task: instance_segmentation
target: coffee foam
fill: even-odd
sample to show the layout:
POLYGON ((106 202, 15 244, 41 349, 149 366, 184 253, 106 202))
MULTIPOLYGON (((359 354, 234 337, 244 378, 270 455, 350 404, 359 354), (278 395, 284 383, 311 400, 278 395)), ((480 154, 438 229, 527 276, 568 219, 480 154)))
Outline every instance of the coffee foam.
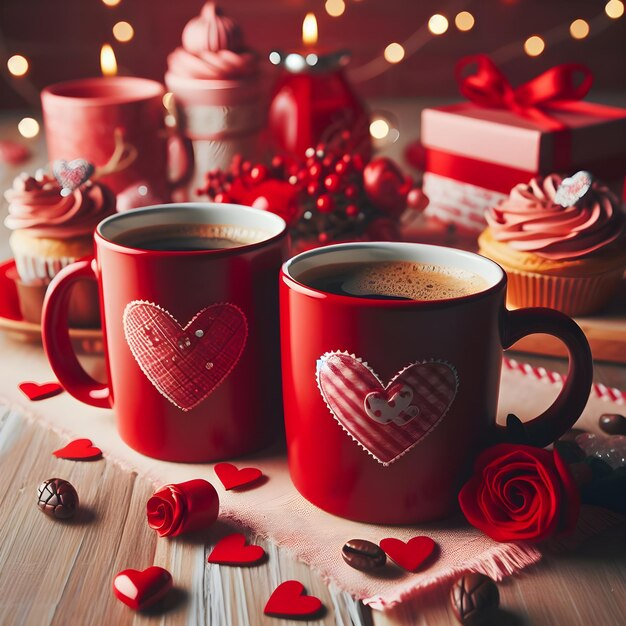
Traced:
POLYGON ((460 297, 483 291, 489 285, 483 277, 463 269, 429 264, 395 261, 397 262, 381 262, 364 265, 341 286, 345 292, 355 296, 373 295, 402 297, 414 300, 440 300, 460 297))
POLYGON ((214 243, 224 239, 237 245, 246 245, 259 242, 268 238, 268 234, 262 231, 242 226, 219 224, 176 223, 172 224, 153 225, 122 232, 114 239, 118 243, 138 247, 149 242, 169 239, 200 238, 210 240, 214 243))

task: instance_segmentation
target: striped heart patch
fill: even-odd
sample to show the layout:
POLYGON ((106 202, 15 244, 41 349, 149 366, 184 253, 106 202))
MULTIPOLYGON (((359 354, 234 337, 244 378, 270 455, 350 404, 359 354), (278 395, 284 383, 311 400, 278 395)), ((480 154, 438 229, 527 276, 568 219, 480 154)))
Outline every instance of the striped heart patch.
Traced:
POLYGON ((381 464, 387 466, 409 451, 437 426, 449 409, 458 391, 458 379, 455 369, 448 363, 441 361, 427 361, 410 364, 402 370, 385 386, 368 364, 355 356, 344 352, 327 352, 317 361, 317 381, 321 394, 334 417, 349 435, 381 464))

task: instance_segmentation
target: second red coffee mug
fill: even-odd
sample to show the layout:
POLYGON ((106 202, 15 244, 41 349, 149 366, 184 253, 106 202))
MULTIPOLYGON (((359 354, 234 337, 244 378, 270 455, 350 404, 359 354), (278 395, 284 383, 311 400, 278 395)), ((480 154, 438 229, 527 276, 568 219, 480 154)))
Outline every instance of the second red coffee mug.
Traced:
POLYGON ((570 318, 550 309, 524 309, 509 311, 505 308, 506 274, 496 263, 472 253, 442 247, 408 243, 357 243, 330 246, 297 255, 283 265, 280 283, 281 336, 284 407, 290 472, 293 482, 302 495, 317 506, 336 515, 364 522, 408 524, 439 519, 454 511, 457 494, 478 452, 490 443, 511 439, 545 447, 573 425, 586 405, 592 381, 592 357, 583 332, 570 318), (570 365, 566 383, 552 406, 523 426, 513 418, 506 429, 495 424, 503 349, 532 333, 548 333, 562 340, 570 351, 570 365), (316 272, 331 274, 335 268, 378 262, 408 262, 468 272, 484 284, 470 295, 417 301, 348 295, 313 287, 306 279, 316 272))
POLYGON ((288 248, 286 222, 269 212, 228 204, 172 204, 126 212, 109 217, 98 225, 95 235, 95 259, 76 262, 62 270, 49 285, 43 311, 43 343, 52 368, 66 391, 85 403, 115 410, 121 439, 143 454, 169 461, 200 462, 239 456, 274 442, 281 432, 277 275, 288 248), (68 306, 71 289, 78 280, 95 277, 98 281, 109 384, 94 381, 82 368, 73 352, 68 331, 68 306))

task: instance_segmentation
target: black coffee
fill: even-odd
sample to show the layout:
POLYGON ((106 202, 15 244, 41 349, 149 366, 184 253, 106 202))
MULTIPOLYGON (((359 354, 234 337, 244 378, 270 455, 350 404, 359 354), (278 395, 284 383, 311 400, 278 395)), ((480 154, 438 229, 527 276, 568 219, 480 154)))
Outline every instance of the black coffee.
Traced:
POLYGON ((124 246, 148 250, 173 251, 198 251, 234 248, 263 240, 266 236, 261 231, 229 225, 195 224, 169 224, 144 227, 123 232, 115 238, 115 242, 124 246))
POLYGON ((376 299, 409 300, 421 301, 426 300, 440 300, 464 296, 483 291, 488 285, 484 278, 467 270, 429 264, 400 261, 386 262, 352 263, 334 264, 312 268, 303 272, 297 277, 300 282, 318 290, 339 295, 376 299))

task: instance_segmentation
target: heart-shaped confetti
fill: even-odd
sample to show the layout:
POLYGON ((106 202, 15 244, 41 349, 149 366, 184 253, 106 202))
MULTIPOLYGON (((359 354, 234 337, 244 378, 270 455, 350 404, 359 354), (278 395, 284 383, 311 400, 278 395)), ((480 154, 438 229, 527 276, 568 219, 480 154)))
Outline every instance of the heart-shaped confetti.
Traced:
POLYGON ((93 445, 91 440, 87 439, 78 439, 70 442, 64 447, 53 452, 53 455, 59 458, 71 460, 81 460, 94 459, 99 457, 102 455, 102 451, 93 445))
POLYGON ((271 595, 264 609, 264 613, 271 616, 288 618, 293 617, 311 617, 321 611, 323 605, 317 597, 306 595, 304 587, 299 581, 289 580, 279 585, 271 595))
POLYGON ((223 537, 214 547, 207 560, 211 563, 233 565, 248 565, 256 563, 265 557, 265 551, 261 546, 255 545, 246 545, 246 538, 244 534, 239 533, 235 533, 223 537))
POLYGON ((226 490, 228 490, 250 484, 259 479, 263 475, 260 469, 251 467, 239 469, 234 465, 230 463, 218 463, 214 468, 216 474, 226 490))
POLYGON ((54 175, 59 184, 62 188, 61 195, 66 196, 86 182, 93 174, 95 170, 94 165, 84 159, 78 158, 71 161, 59 160, 55 161, 52 166, 54 175))
POLYGON ((379 545, 391 559, 407 571, 414 572, 422 566, 427 559, 433 554, 436 544, 430 537, 424 536, 415 536, 406 543, 399 539, 395 538, 386 538, 381 540, 379 545))
POLYGON ((63 387, 58 382, 38 383, 29 381, 20 383, 18 387, 31 401, 38 401, 55 396, 63 392, 63 387))
POLYGON ((172 575, 162 567, 152 566, 142 571, 131 569, 124 570, 117 575, 113 582, 113 589, 117 598, 134 610, 141 610, 154 604, 164 597, 167 592, 172 588, 172 575))
POLYGON ((555 197, 555 202, 565 208, 574 206, 580 199, 584 197, 591 187, 593 182, 593 177, 588 171, 580 171, 570 177, 563 179, 557 190, 555 197))

